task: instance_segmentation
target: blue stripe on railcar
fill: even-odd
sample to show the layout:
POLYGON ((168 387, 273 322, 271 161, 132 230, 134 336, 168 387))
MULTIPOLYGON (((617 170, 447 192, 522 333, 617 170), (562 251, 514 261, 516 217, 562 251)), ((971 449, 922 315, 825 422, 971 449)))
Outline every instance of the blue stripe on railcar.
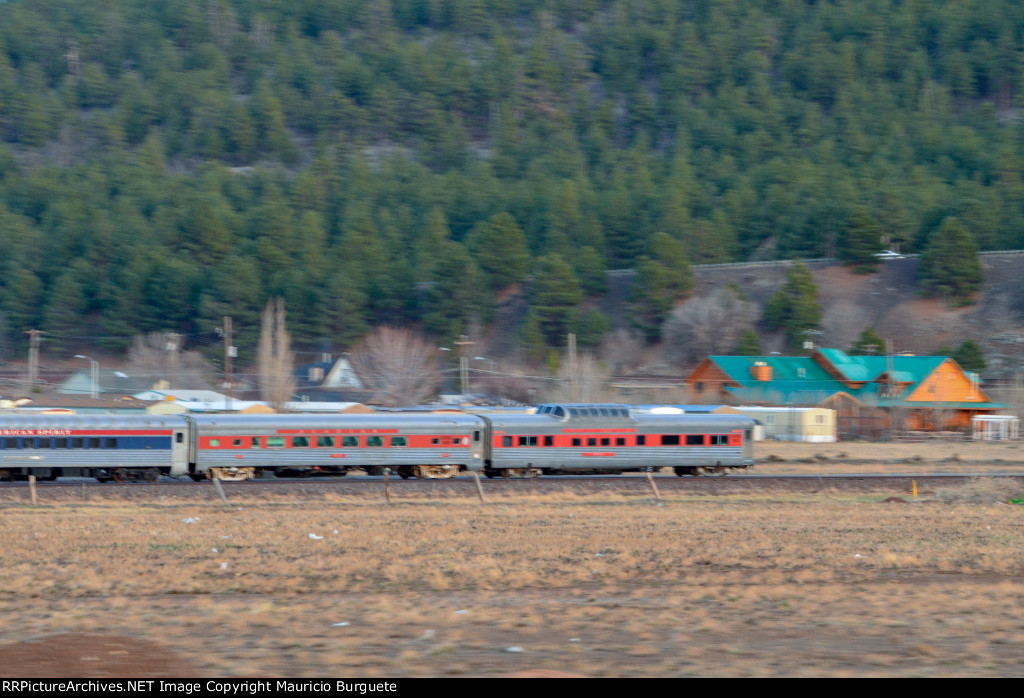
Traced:
POLYGON ((172 436, 100 436, 98 437, 6 437, 0 438, 0 450, 71 450, 75 451, 88 450, 170 450, 172 446, 172 436), (40 447, 39 441, 48 442, 47 446, 40 447), (90 441, 98 441, 99 445, 90 445, 90 441), (81 442, 82 446, 72 446, 76 442, 81 442), (61 447, 57 444, 66 444, 61 447))

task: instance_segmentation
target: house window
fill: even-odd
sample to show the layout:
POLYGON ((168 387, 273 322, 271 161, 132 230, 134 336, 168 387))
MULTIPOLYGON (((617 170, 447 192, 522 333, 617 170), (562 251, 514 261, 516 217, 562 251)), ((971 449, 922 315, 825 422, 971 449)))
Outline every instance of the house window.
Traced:
POLYGON ((697 382, 696 385, 696 392, 699 393, 703 393, 704 391, 704 383, 702 382, 697 382))
POLYGON ((825 424, 825 416, 823 415, 816 415, 816 424, 825 424))
POLYGON ((770 425, 775 423, 774 415, 766 415, 766 424, 770 425))

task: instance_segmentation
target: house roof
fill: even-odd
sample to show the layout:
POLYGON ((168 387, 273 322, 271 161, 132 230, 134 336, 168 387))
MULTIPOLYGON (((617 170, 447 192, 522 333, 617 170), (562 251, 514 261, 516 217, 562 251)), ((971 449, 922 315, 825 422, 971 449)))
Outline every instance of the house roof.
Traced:
MULTIPOLYGON (((756 356, 712 356, 708 359, 720 368, 736 386, 725 386, 725 390, 741 401, 799 405, 819 404, 835 394, 844 393, 865 404, 877 406, 896 406, 965 409, 1003 409, 1006 405, 993 402, 907 402, 903 396, 911 395, 921 382, 927 379, 949 357, 939 356, 851 356, 838 349, 819 349, 814 357, 756 356), (884 397, 884 386, 888 381, 899 382, 901 397, 884 397), (771 380, 757 380, 753 368, 758 365, 771 367, 771 380), (825 370, 829 365, 834 371, 825 370)), ((968 379, 976 381, 976 377, 968 373, 968 379)))

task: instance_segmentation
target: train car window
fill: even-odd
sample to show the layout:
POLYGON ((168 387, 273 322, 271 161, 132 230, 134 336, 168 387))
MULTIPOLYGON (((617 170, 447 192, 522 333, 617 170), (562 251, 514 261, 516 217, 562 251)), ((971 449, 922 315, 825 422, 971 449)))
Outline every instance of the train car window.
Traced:
POLYGON ((390 439, 390 445, 393 447, 403 447, 407 446, 407 437, 401 436, 391 436, 390 439))
POLYGON ((55 440, 55 448, 64 449, 68 447, 68 438, 59 438, 55 440))
POLYGON ((478 430, 473 432, 473 442, 475 443, 479 443, 481 439, 481 432, 478 430))
POLYGON ((608 438, 602 438, 601 441, 601 445, 604 446, 609 446, 610 444, 610 439, 608 438))
POLYGON ((217 439, 210 439, 209 441, 209 445, 211 448, 215 448, 219 447, 219 440, 217 439))
POLYGON ((553 446, 553 437, 551 436, 545 436, 543 445, 548 447, 553 446))
POLYGON ((623 437, 616 437, 616 446, 625 446, 626 442, 625 438, 623 437))
POLYGON ((581 446, 582 442, 580 438, 573 438, 572 441, 572 446, 581 446))
POLYGON ((260 448, 261 444, 260 437, 251 437, 252 439, 251 446, 254 448, 260 448))
POLYGON ((310 441, 309 437, 305 436, 292 436, 292 447, 309 447, 310 441))
POLYGON ((117 449, 117 438, 106 438, 104 447, 110 449, 117 449))
POLYGON ((27 438, 22 440, 23 444, 23 448, 28 449, 36 449, 36 439, 32 438, 27 438))
POLYGON ((71 448, 76 449, 80 449, 85 447, 83 438, 74 438, 70 441, 72 442, 71 448))
POLYGON ((88 440, 90 449, 95 448, 101 448, 100 442, 100 438, 96 437, 90 437, 88 440))
POLYGON ((563 407, 556 406, 553 411, 554 416, 560 418, 565 418, 565 411, 563 407))
POLYGON ((686 444, 691 446, 696 445, 704 445, 704 435, 686 435, 686 444))
POLYGON ((662 435, 661 440, 661 445, 666 446, 672 446, 679 445, 680 441, 679 435, 662 435))
POLYGON ((5 438, 4 441, 6 449, 19 449, 20 447, 19 438, 5 438))
POLYGON ((385 444, 382 436, 366 436, 366 447, 381 447, 385 444))
POLYGON ((582 416, 582 410, 577 408, 570 407, 568 410, 570 417, 577 417, 582 416))
POLYGON ((593 446, 597 445, 597 439, 595 438, 588 438, 587 441, 587 445, 589 446, 593 446))
POLYGON ((43 449, 50 449, 52 443, 50 438, 40 438, 38 441, 38 448, 43 449))
POLYGON ((612 416, 607 408, 600 408, 599 410, 600 416, 604 417, 608 417, 612 416))
POLYGON ((645 435, 638 435, 637 438, 636 442, 638 446, 640 446, 645 445, 646 441, 646 439, 645 435))
POLYGON ((439 445, 440 443, 440 439, 435 437, 431 441, 432 445, 439 445))
POLYGON ((342 447, 359 447, 359 437, 355 436, 342 436, 342 447))
POLYGON ((728 441, 728 435, 710 435, 710 441, 711 445, 727 445, 728 441))
POLYGON ((233 442, 233 446, 236 447, 242 447, 243 445, 243 440, 241 439, 234 439, 233 442))
POLYGON ((266 437, 266 448, 282 448, 286 446, 286 437, 266 437))
POLYGON ((513 447, 513 437, 509 436, 502 436, 502 447, 513 447))
POLYGON ((335 447, 336 443, 335 437, 331 436, 318 436, 316 442, 318 447, 324 447, 331 448, 335 447))
POLYGON ((176 442, 180 444, 184 442, 184 435, 181 431, 176 434, 176 442))

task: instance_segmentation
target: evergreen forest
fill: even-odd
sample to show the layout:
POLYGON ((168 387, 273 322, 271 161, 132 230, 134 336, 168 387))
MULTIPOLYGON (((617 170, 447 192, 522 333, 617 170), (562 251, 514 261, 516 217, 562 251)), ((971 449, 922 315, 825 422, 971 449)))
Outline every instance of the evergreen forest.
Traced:
MULTIPOLYGON (((343 349, 377 325, 414 326, 445 342, 492 318, 500 299, 518 291, 528 307, 520 334, 529 346, 560 346, 568 330, 596 343, 612 324, 592 308, 607 289, 607 270, 635 269, 631 323, 655 342, 666 312, 690 290, 689 264, 831 256, 859 248, 869 259, 875 237, 903 253, 923 252, 939 237, 956 251, 1024 248, 1024 4, 1008 0, 355 0, 9 0, 0 4, 0 332, 8 351, 31 327, 47 331, 46 347, 67 350, 85 341, 122 351, 139 332, 168 331, 210 340, 226 315, 233 316, 240 347, 255 347, 261 310, 270 298, 283 297, 294 343, 343 349)), ((939 279, 936 293, 977 287, 939 279)))

